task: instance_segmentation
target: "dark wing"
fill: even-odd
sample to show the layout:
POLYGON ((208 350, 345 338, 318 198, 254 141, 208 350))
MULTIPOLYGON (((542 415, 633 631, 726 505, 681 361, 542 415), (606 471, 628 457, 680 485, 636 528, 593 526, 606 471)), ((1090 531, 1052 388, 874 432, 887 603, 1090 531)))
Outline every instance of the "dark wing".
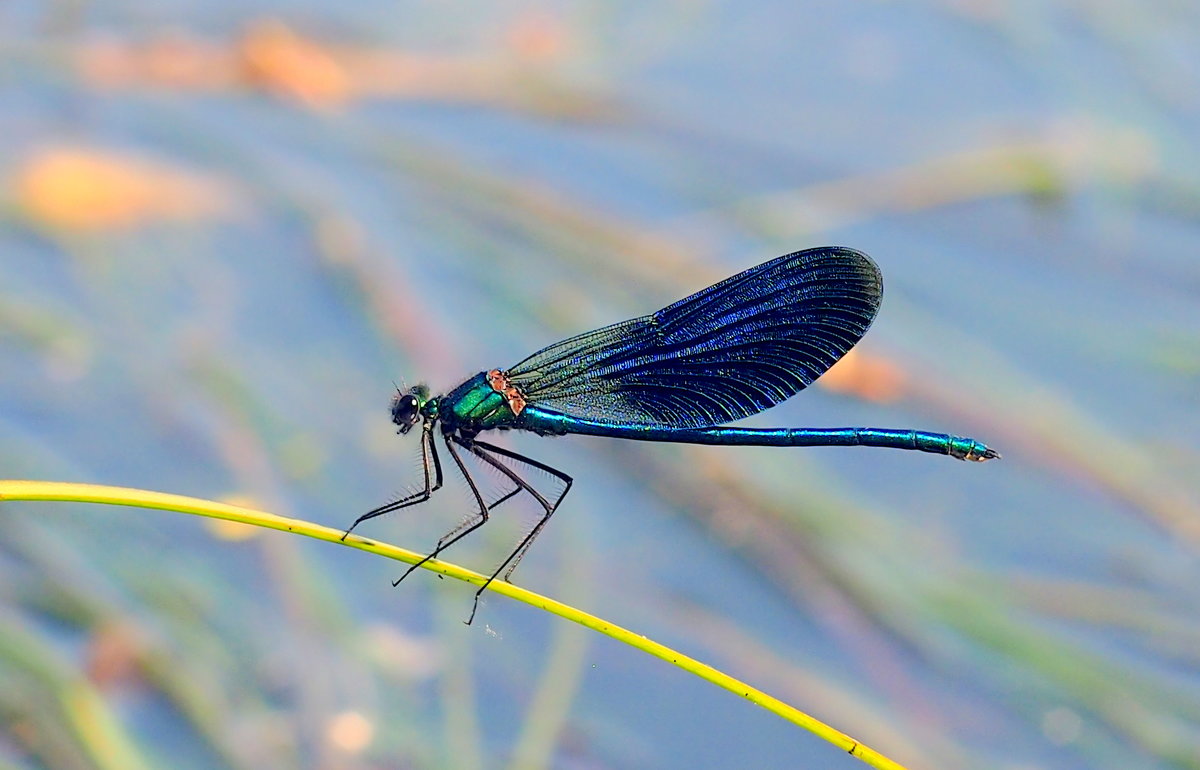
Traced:
POLYGON ((697 427, 719 425, 755 414, 795 395, 827 370, 863 336, 877 313, 882 294, 882 276, 869 256, 849 248, 827 247, 791 253, 744 271, 650 315, 601 328, 549 346, 507 370, 531 405, 578 417, 606 422, 672 427, 697 427))

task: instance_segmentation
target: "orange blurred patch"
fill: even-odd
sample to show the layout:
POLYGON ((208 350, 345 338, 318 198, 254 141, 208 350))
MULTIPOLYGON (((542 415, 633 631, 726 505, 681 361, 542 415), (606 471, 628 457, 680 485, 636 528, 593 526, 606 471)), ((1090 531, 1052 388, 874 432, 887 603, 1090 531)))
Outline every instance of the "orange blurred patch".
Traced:
POLYGON ((48 226, 79 230, 106 230, 127 228, 162 220, 187 221, 206 219, 226 213, 234 196, 226 185, 207 175, 134 156, 77 148, 51 148, 34 153, 16 173, 14 187, 17 201, 28 216, 48 226))
POLYGON ((136 677, 137 661, 142 651, 142 644, 135 629, 127 624, 119 622, 109 622, 96 627, 88 640, 85 655, 85 670, 89 679, 102 690, 136 677))
POLYGON ((358 754, 368 747, 373 739, 375 730, 372 722, 360 712, 354 711, 346 711, 334 716, 327 725, 327 738, 330 743, 342 751, 351 754, 358 754))
POLYGON ((306 39, 278 20, 265 20, 252 25, 240 41, 238 52, 242 73, 247 83, 297 100, 314 107, 329 107, 342 102, 347 98, 350 86, 346 72, 331 52, 316 42, 306 39))
POLYGON ((238 79, 235 62, 224 47, 192 38, 181 32, 167 32, 143 45, 131 44, 115 40, 99 40, 83 44, 76 53, 76 65, 81 75, 93 85, 108 88, 119 88, 148 82, 191 90, 221 90, 233 87, 238 79))
POLYGON ((868 401, 883 403, 896 401, 904 395, 909 378, 901 367, 889 359, 879 356, 864 354, 852 348, 846 355, 817 380, 818 384, 832 391, 861 398, 868 401))
POLYGON ((519 17, 508 30, 507 38, 512 50, 523 59, 542 62, 559 57, 570 45, 568 30, 558 18, 541 13, 531 13, 519 17))
POLYGON ((349 92, 349 79, 334 53, 320 44, 303 37, 281 21, 268 19, 251 23, 236 42, 225 44, 201 40, 179 32, 166 32, 144 43, 104 40, 85 43, 76 54, 76 64, 81 75, 94 85, 109 88, 122 88, 140 85, 165 86, 183 90, 226 91, 250 87, 316 107, 329 107, 345 101, 349 92))
POLYGON ((102 88, 165 87, 175 90, 224 92, 249 89, 267 93, 314 108, 331 109, 358 98, 430 99, 474 103, 516 102, 528 108, 583 109, 589 106, 576 95, 564 102, 568 88, 554 89, 554 69, 541 66, 573 48, 570 29, 558 19, 544 14, 523 15, 505 31, 505 47, 498 51, 442 54, 323 42, 307 37, 277 18, 250 22, 238 39, 231 41, 205 41, 177 31, 165 32, 147 41, 85 40, 74 55, 78 73, 89 83, 102 88))

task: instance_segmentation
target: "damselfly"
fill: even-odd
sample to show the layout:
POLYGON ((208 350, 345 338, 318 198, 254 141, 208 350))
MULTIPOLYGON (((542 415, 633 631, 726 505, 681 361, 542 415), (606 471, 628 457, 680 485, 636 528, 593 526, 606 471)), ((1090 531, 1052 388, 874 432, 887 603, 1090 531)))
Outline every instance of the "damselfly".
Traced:
POLYGON ((434 428, 466 482, 478 510, 441 538, 432 552, 395 582, 484 524, 499 505, 524 491, 542 509, 539 520, 475 595, 472 620, 482 591, 502 573, 506 581, 563 500, 574 481, 567 474, 478 437, 489 430, 526 430, 542 435, 580 434, 636 440, 729 445, 792 446, 871 446, 918 450, 981 462, 1000 455, 974 439, 922 431, 869 428, 744 428, 725 425, 776 405, 807 387, 851 349, 871 325, 883 297, 880 270, 866 254, 844 247, 823 247, 782 256, 717 283, 652 314, 611 325, 551 345, 509 368, 480 372, 445 395, 433 396, 424 384, 396 393, 391 406, 392 420, 403 434, 420 424, 424 485, 419 491, 365 513, 347 531, 372 518, 427 501, 444 481, 434 428), (460 453, 468 453, 499 472, 512 488, 488 500, 468 470, 460 453), (510 465, 543 471, 563 483, 553 501, 542 495, 510 465))

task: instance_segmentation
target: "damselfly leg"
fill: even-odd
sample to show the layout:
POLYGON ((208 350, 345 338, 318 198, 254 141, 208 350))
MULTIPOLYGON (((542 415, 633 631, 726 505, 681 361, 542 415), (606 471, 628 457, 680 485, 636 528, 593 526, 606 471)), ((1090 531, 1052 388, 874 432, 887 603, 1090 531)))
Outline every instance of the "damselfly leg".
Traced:
POLYGON ((443 473, 436 447, 433 441, 433 421, 426 421, 423 426, 421 440, 421 449, 424 483, 423 489, 367 512, 354 521, 341 537, 342 542, 360 523, 403 508, 423 503, 429 500, 433 492, 437 491, 443 484, 443 473))
POLYGON ((543 509, 543 514, 539 520, 513 551, 476 592, 471 614, 466 623, 471 623, 478 608, 479 600, 484 590, 504 571, 503 581, 507 582, 528 549, 567 495, 573 482, 573 478, 554 468, 522 455, 482 441, 474 440, 467 441, 456 437, 455 441, 505 475, 536 500, 543 509), (547 499, 515 472, 489 454, 495 453, 552 475, 564 483, 564 487, 552 504, 547 499))

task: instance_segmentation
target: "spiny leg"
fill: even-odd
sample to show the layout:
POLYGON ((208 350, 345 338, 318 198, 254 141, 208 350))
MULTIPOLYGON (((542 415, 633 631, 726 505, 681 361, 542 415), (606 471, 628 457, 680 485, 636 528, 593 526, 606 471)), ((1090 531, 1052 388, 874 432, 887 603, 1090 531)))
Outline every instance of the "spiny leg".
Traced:
MULTIPOLYGON (((539 521, 518 550, 513 561, 505 573, 503 580, 507 581, 540 531, 546 524, 550 516, 555 512, 571 489, 573 484, 573 477, 557 469, 528 457, 483 441, 475 441, 477 445, 492 452, 505 456, 543 471, 553 476, 563 482, 564 486, 545 517, 539 521)), ((535 494, 541 503, 545 503, 541 496, 535 494)))
POLYGON ((462 445, 481 459, 499 470, 531 495, 543 508, 545 513, 515 549, 476 592, 471 614, 466 623, 470 624, 475 616, 482 593, 507 565, 503 579, 506 583, 526 552, 568 493, 573 482, 572 478, 558 470, 524 456, 482 441, 473 441, 468 443, 455 439, 462 445), (564 488, 552 504, 516 473, 489 455, 488 450, 549 473, 564 482, 564 488))
MULTIPOLYGON (((489 514, 495 511, 501 504, 517 495, 523 490, 519 485, 515 485, 514 488, 487 505, 487 509, 489 514)), ((441 541, 445 541, 454 536, 474 522, 479 514, 475 514, 468 517, 454 528, 442 536, 441 541)))
MULTIPOLYGON (((397 586, 414 571, 430 560, 435 558, 444 550, 487 522, 490 509, 515 495, 518 490, 509 493, 490 506, 484 500, 476 484, 470 475, 453 445, 449 434, 443 434, 446 447, 470 489, 479 507, 477 514, 442 537, 432 552, 416 563, 410 566, 397 580, 393 581, 393 587, 397 586)), ((469 447, 462 439, 454 437, 455 441, 469 447)))
MULTIPOLYGON (((435 558, 438 554, 485 522, 487 515, 494 511, 502 504, 522 492, 522 487, 515 484, 513 489, 481 508, 481 512, 469 517, 454 528, 441 537, 437 546, 433 552, 416 564, 411 566, 404 574, 393 583, 394 588, 418 567, 430 559, 435 558)), ((469 474, 454 449, 448 445, 451 455, 456 461, 462 474, 475 494, 477 502, 483 502, 482 497, 469 474)))
POLYGON ((342 534, 342 542, 362 522, 400 509, 428 501, 432 493, 440 489, 443 483, 443 474, 440 461, 432 435, 433 421, 426 421, 423 425, 421 440, 421 448, 424 478, 424 486, 422 490, 372 510, 361 516, 342 534), (430 473, 431 464, 434 470, 433 478, 430 473))

